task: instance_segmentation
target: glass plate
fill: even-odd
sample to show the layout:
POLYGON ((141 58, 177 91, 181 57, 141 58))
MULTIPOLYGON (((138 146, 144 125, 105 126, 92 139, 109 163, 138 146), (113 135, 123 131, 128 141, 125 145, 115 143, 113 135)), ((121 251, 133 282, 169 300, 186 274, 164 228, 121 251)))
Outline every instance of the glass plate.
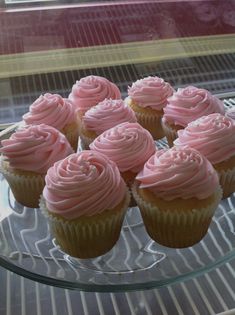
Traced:
POLYGON ((222 201, 217 209, 209 230, 207 234, 201 242, 192 247, 184 249, 170 249, 159 245, 150 239, 146 232, 137 207, 129 208, 124 222, 119 241, 109 253, 95 259, 83 260, 73 258, 61 251, 55 240, 50 234, 47 222, 40 210, 24 207, 15 201, 7 183, 4 178, 0 176, 0 265, 16 273, 36 281, 64 288, 104 292, 109 291, 122 291, 144 289, 163 286, 194 277, 212 269, 232 259, 235 255, 235 230, 234 226, 235 220, 235 196, 222 201))

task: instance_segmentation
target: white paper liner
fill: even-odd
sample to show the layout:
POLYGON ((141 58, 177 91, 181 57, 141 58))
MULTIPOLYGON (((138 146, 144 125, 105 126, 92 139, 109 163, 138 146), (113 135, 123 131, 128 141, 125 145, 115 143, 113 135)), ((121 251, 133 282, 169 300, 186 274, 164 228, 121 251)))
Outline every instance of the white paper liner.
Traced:
POLYGON ((8 171, 6 167, 4 167, 1 162, 0 172, 1 171, 8 183, 16 200, 21 204, 25 206, 33 208, 37 208, 39 206, 39 202, 40 196, 45 185, 45 175, 36 174, 34 175, 23 175, 15 174, 14 172, 8 171))
POLYGON ((45 201, 42 196, 40 200, 40 207, 44 215, 48 219, 50 226, 52 235, 54 235, 62 250, 63 250, 73 257, 82 258, 93 258, 104 254, 112 248, 118 240, 124 217, 130 201, 130 194, 127 190, 124 206, 118 211, 113 212, 110 209, 110 214, 107 210, 107 215, 100 215, 102 216, 95 215, 95 219, 92 217, 86 217, 85 223, 81 217, 81 222, 79 220, 73 221, 60 218, 52 214, 47 210, 45 201))
POLYGON ((164 137, 164 131, 162 127, 162 123, 161 121, 162 117, 159 113, 159 115, 152 115, 148 113, 141 113, 134 111, 138 122, 141 126, 149 131, 155 140, 156 140, 160 139, 164 137))
POLYGON ((229 196, 234 192, 235 192, 235 166, 233 169, 223 170, 217 170, 217 172, 219 176, 220 184, 223 190, 223 198, 227 198, 229 196))
POLYGON ((195 209, 188 211, 178 209, 174 211, 167 209, 161 209, 144 200, 138 195, 137 188, 137 183, 135 183, 132 188, 133 195, 140 209, 146 229, 150 237, 157 242, 165 246, 179 248, 191 246, 201 240, 207 231, 213 215, 222 197, 222 189, 219 187, 215 194, 215 198, 212 204, 206 207, 199 209, 195 209))
POLYGON ((163 130, 168 142, 169 147, 172 147, 174 145, 173 142, 178 137, 177 135, 177 131, 175 131, 175 130, 171 128, 166 124, 162 121, 162 126, 163 130))

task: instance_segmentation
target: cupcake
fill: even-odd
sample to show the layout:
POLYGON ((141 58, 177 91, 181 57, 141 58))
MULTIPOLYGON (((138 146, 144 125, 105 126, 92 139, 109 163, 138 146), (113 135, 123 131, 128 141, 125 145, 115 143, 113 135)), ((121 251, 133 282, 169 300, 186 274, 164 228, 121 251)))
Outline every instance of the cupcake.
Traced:
POLYGON ((131 186, 135 177, 139 171, 143 168, 144 164, 149 158, 156 150, 155 144, 151 134, 137 123, 131 123, 125 122, 105 131, 94 140, 90 145, 90 149, 96 152, 101 153, 105 155, 111 160, 116 163, 123 178, 129 187, 131 186))
POLYGON ((185 88, 179 88, 168 100, 168 104, 164 109, 164 113, 162 123, 163 128, 169 144, 171 146, 173 145, 173 141, 177 138, 177 131, 184 128, 191 122, 202 116, 207 115, 214 113, 218 113, 223 114, 225 113, 223 102, 206 90, 192 86, 189 86, 185 88))
POLYGON ((48 219, 52 233, 55 237, 61 249, 73 257, 82 258, 92 258, 102 255, 111 249, 118 240, 123 220, 130 198, 128 190, 120 174, 116 165, 106 157, 100 153, 88 151, 73 154, 63 160, 57 162, 48 171, 45 179, 46 183, 40 205, 43 212, 48 219))
POLYGON ((60 95, 47 93, 40 96, 29 108, 29 112, 22 116, 24 121, 27 125, 34 125, 45 124, 53 127, 57 129, 65 135, 72 147, 75 151, 77 150, 78 138, 78 125, 77 116, 73 104, 67 99, 62 98, 60 95))
POLYGON ((196 150, 189 148, 174 148, 157 151, 146 163, 143 169, 137 176, 132 189, 133 195, 141 211, 142 217, 147 231, 150 237, 161 245, 174 248, 182 248, 192 246, 201 240, 207 232, 209 226, 215 210, 221 200, 222 192, 219 183, 218 175, 209 161, 196 150))
POLYGON ((210 115, 202 117, 189 124, 184 130, 178 131, 178 138, 173 142, 177 146, 189 146, 196 149, 210 161, 218 173, 223 192, 223 197, 225 198, 235 191, 235 125, 232 119, 219 114, 210 114, 210 115))
POLYGON ((129 105, 134 111, 136 115, 138 123, 150 132, 154 139, 156 140, 164 137, 164 133, 161 125, 161 121, 163 114, 163 109, 167 103, 167 98, 173 94, 173 89, 170 84, 166 82, 162 79, 158 77, 146 77, 146 78, 138 80, 134 83, 128 89, 128 96, 127 101, 129 105))
POLYGON ((2 154, 0 162, 0 171, 4 176, 8 182, 16 200, 23 205, 29 207, 38 207, 39 199, 45 184, 45 175, 49 167, 50 167, 57 161, 64 158, 73 152, 71 147, 65 136, 56 129, 45 124, 28 126, 19 129, 8 139, 1 141, 0 153, 2 154))
POLYGON ((83 118, 81 130, 81 135, 82 145, 84 149, 89 149, 89 144, 99 135, 105 131, 121 123, 126 122, 137 122, 136 116, 133 111, 123 100, 119 99, 119 100, 106 99, 97 105, 88 110, 84 115, 83 118))
POLYGON ((103 77, 91 75, 83 78, 75 83, 72 88, 69 98, 73 103, 78 111, 79 118, 81 120, 86 111, 90 109, 91 107, 96 105, 100 102, 107 98, 110 99, 121 99, 121 94, 119 88, 115 84, 111 82, 107 79, 103 77))

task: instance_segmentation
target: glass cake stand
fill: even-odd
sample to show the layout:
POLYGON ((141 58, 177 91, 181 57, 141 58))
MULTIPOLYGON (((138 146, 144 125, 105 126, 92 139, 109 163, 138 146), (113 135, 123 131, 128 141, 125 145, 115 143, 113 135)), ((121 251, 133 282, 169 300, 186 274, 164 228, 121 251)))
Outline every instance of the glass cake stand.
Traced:
MULTIPOLYGON (((110 252, 98 258, 85 260, 73 258, 61 251, 55 240, 50 233, 48 224, 40 209, 35 209, 24 207, 16 202, 5 179, 0 174, 0 265, 24 277, 47 284, 65 288, 101 292, 112 292, 155 288, 185 280, 209 271, 221 265, 235 257, 235 195, 222 201, 217 208, 208 232, 202 241, 192 247, 184 249, 171 249, 160 245, 151 240, 145 230, 138 207, 129 208, 126 215, 119 240, 110 252)), ((156 144, 161 147, 165 147, 165 142, 161 141, 156 144)))

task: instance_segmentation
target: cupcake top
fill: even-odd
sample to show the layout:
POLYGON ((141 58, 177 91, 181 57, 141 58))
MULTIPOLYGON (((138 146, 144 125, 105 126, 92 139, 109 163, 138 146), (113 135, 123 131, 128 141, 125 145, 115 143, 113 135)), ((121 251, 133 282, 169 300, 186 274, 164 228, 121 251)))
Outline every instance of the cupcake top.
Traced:
POLYGON ((8 161, 11 168, 26 171, 30 171, 41 174, 45 174, 49 168, 57 161, 64 158, 74 152, 64 135, 54 128, 41 123, 40 125, 32 125, 21 128, 11 135, 10 139, 2 140, 1 142, 2 148, 0 148, 0 153, 3 153, 4 159, 8 161))
POLYGON ((231 118, 233 120, 235 120, 235 107, 234 107, 230 108, 230 109, 226 111, 225 116, 231 118))
POLYGON ((212 195, 219 186, 219 180, 216 172, 209 161, 201 154, 197 151, 189 147, 181 148, 174 147, 170 149, 165 149, 158 151, 146 162, 142 171, 137 175, 136 180, 140 182, 140 188, 147 188, 151 191, 158 197, 167 200, 172 200, 178 198, 187 199, 191 198, 204 199, 212 195))
POLYGON ((29 112, 22 116, 25 123, 29 125, 32 124, 36 125, 41 124, 46 124, 55 128, 61 130, 67 125, 74 122, 76 118, 75 111, 74 107, 71 102, 67 99, 62 98, 60 95, 47 93, 38 97, 35 101, 29 108, 29 112))
POLYGON ((210 115, 202 117, 196 120, 191 123, 183 130, 178 130, 178 138, 174 142, 175 145, 180 146, 189 146, 201 152, 212 164, 216 164, 226 160, 235 155, 235 125, 232 119, 219 114, 210 114, 210 115))
POLYGON ((154 141, 151 135, 147 130, 142 127, 137 123, 131 123, 125 122, 114 127, 104 132, 95 139, 90 145, 90 149, 104 154, 111 160, 115 162, 119 168, 120 172, 131 171, 135 173, 139 172, 145 163, 151 155, 155 153, 156 149, 154 141))
POLYGON ((170 124, 177 125, 185 127, 192 121, 202 116, 207 115, 214 113, 218 113, 223 114, 225 113, 223 102, 213 95, 208 91, 204 89, 193 87, 195 86, 189 86, 185 88, 180 88, 168 99, 168 103, 164 110, 163 121, 167 122, 170 124))
POLYGON ((119 100, 106 99, 97 105, 88 110, 85 114, 83 118, 83 123, 85 128, 89 130, 94 131, 98 135, 107 130, 123 122, 137 122, 136 116, 133 111, 123 100, 119 99, 119 100))
POLYGON ((90 216, 101 213, 105 210, 111 209, 117 206, 125 197, 127 190, 126 186, 122 178, 116 165, 105 156, 97 152, 85 151, 79 153, 75 153, 62 160, 55 163, 48 171, 45 179, 46 185, 43 191, 43 195, 45 199, 48 210, 54 213, 62 216, 70 220, 75 219, 81 216, 90 216))
POLYGON ((115 99, 121 99, 121 94, 119 88, 115 84, 111 82, 107 79, 103 77, 91 75, 83 78, 75 83, 72 88, 69 98, 75 105, 78 110, 85 112, 106 98, 115 99))
POLYGON ((156 110, 161 110, 167 103, 167 98, 173 94, 174 90, 169 83, 165 82, 163 79, 156 76, 154 77, 149 76, 143 79, 138 80, 134 83, 133 83, 131 87, 128 87, 128 93, 129 97, 141 107, 149 107, 156 110))

